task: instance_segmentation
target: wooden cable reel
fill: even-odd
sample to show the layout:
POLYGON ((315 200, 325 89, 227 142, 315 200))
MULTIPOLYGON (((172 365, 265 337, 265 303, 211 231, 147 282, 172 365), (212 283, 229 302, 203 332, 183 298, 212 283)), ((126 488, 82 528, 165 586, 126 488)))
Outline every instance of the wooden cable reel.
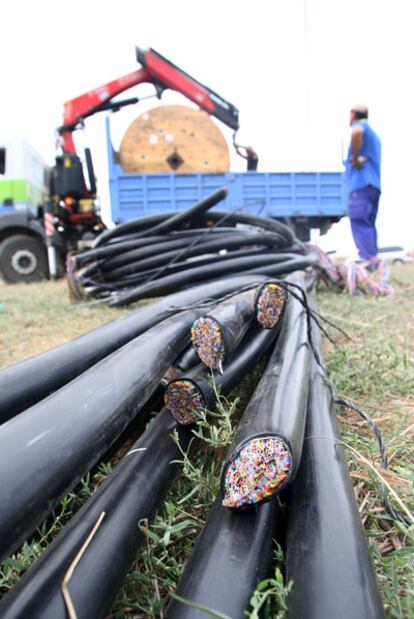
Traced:
POLYGON ((119 161, 124 171, 128 173, 195 173, 199 172, 220 173, 228 171, 230 166, 230 157, 226 140, 208 114, 204 111, 177 105, 166 105, 149 110, 137 118, 131 123, 123 137, 119 151, 119 161))

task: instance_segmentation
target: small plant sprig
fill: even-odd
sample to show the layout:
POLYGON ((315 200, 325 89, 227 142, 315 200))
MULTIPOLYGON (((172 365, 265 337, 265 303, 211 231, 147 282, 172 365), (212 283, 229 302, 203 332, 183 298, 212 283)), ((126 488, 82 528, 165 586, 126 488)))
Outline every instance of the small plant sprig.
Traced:
POLYGON ((180 480, 167 499, 152 525, 141 523, 140 528, 147 538, 146 550, 135 570, 130 576, 113 611, 113 618, 123 616, 114 609, 129 605, 149 618, 162 617, 163 609, 168 593, 172 594, 176 587, 180 578, 184 562, 191 552, 194 542, 219 491, 220 472, 222 464, 221 458, 217 457, 217 450, 226 448, 232 441, 234 433, 232 421, 239 400, 229 401, 220 395, 213 381, 213 386, 216 391, 217 406, 214 412, 207 410, 201 412, 197 425, 193 432, 194 436, 186 450, 181 447, 177 430, 171 435, 182 457, 178 462, 183 465, 180 480), (132 605, 128 590, 130 585, 134 589, 134 598, 138 587, 140 591, 139 599, 132 605), (198 450, 194 449, 194 442, 198 442, 198 450), (213 449, 216 456, 210 457, 213 449), (153 585, 156 578, 157 588, 153 585), (173 545, 174 552, 170 553, 173 545))
POLYGON ((216 449, 228 447, 232 442, 235 430, 232 421, 237 409, 239 399, 237 398, 230 402, 226 397, 221 395, 216 388, 215 384, 213 383, 215 391, 217 403, 215 412, 205 409, 198 413, 197 430, 193 430, 193 434, 210 447, 216 449))
POLYGON ((284 562, 284 556, 283 551, 278 543, 274 540, 275 545, 274 556, 276 566, 274 576, 259 582, 250 600, 251 609, 245 612, 247 619, 283 619, 288 609, 287 604, 287 598, 293 586, 293 581, 289 581, 286 585, 280 567, 284 562))
POLYGON ((177 431, 172 437, 182 455, 182 460, 178 462, 182 465, 182 474, 192 484, 191 492, 178 501, 178 505, 185 503, 194 495, 199 497, 203 496, 206 502, 212 504, 219 490, 219 475, 222 464, 219 458, 208 458, 207 453, 205 458, 190 458, 189 454, 194 440, 198 439, 206 446, 215 450, 223 450, 231 444, 233 439, 235 430, 233 420, 239 401, 238 397, 231 401, 221 395, 215 383, 213 372, 211 379, 216 398, 216 408, 213 412, 205 408, 198 412, 197 427, 192 430, 194 437, 185 452, 180 446, 177 431))

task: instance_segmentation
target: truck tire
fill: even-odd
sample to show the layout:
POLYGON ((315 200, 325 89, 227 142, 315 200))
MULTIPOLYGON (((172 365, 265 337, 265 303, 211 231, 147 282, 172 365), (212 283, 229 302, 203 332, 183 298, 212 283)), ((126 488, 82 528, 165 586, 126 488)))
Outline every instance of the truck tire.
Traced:
POLYGON ((17 234, 7 238, 0 243, 0 276, 8 283, 19 283, 23 282, 27 283, 41 280, 48 277, 48 266, 46 246, 39 240, 30 236, 22 234, 17 234))

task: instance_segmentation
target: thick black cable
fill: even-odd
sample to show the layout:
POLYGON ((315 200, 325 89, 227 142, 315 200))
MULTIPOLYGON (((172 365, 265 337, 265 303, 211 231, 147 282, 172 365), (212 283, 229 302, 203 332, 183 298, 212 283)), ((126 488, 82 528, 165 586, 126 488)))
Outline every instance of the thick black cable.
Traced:
POLYGON ((68 585, 69 592, 78 619, 104 618, 108 615, 112 601, 141 545, 146 537, 142 527, 147 525, 178 472, 180 455, 188 446, 192 432, 177 425, 165 408, 157 416, 116 467, 38 559, 0 603, 0 614, 3 619, 67 619, 67 610, 61 590, 63 580, 83 544, 101 514, 105 514, 101 524, 75 569, 68 585), (172 434, 175 430, 180 447, 173 441, 172 434))
POLYGON ((71 260, 76 264, 74 265, 79 266, 86 262, 92 262, 118 255, 154 243, 166 240, 163 235, 147 237, 135 240, 125 240, 113 245, 107 245, 94 249, 86 250, 72 255, 71 260))
MULTIPOLYGON (((302 302, 306 310, 308 323, 308 334, 309 344, 315 361, 323 373, 326 384, 330 391, 332 399, 337 405, 346 407, 355 412, 369 424, 377 440, 380 457, 381 466, 384 470, 388 468, 388 460, 386 452, 386 446, 381 431, 376 423, 363 409, 353 402, 345 398, 338 396, 335 384, 329 378, 329 371, 326 364, 323 361, 313 340, 311 324, 312 320, 331 342, 333 342, 328 333, 322 327, 317 318, 322 318, 307 301, 305 292, 303 288, 290 284, 291 287, 299 288, 302 294, 302 302)), ((403 514, 397 511, 390 502, 388 498, 388 492, 384 484, 381 481, 380 490, 384 507, 387 513, 395 520, 403 523, 408 526, 413 523, 403 514)), ((341 332, 343 330, 332 323, 329 323, 341 332)), ((348 337, 346 333, 344 333, 348 337)))
POLYGON ((149 257, 125 263, 117 268, 112 265, 105 264, 105 273, 104 278, 117 279, 126 275, 148 269, 156 268, 157 269, 154 275, 151 279, 159 278, 163 273, 169 271, 172 265, 185 258, 191 258, 199 256, 217 253, 221 250, 225 250, 229 252, 237 248, 245 248, 253 246, 258 252, 267 248, 272 248, 274 244, 269 235, 252 235, 248 238, 235 235, 231 238, 222 238, 204 243, 200 243, 198 239, 185 248, 181 242, 181 250, 163 251, 163 247, 159 247, 158 252, 149 257))
MULTIPOLYGON (((138 242, 141 236, 153 234, 161 229, 169 230, 168 241, 173 235, 173 229, 182 225, 191 226, 195 229, 202 224, 207 228, 197 242, 190 229, 186 231, 191 237, 190 247, 202 242, 203 237, 218 226, 224 224, 234 226, 235 234, 249 236, 249 231, 265 232, 271 236, 274 253, 279 253, 284 250, 292 253, 292 257, 303 254, 303 248, 298 246, 297 239, 289 228, 280 222, 263 217, 247 215, 238 211, 222 212, 213 210, 206 214, 206 203, 214 199, 214 195, 185 212, 179 212, 169 215, 142 218, 117 227, 115 231, 108 231, 101 235, 99 243, 103 245, 109 239, 109 248, 115 238, 136 229, 140 230, 136 235, 138 242)), ((147 280, 150 282, 156 280, 166 273, 170 274, 192 268, 192 261, 182 263, 176 262, 188 252, 185 246, 189 244, 184 241, 184 248, 175 255, 171 255, 171 261, 155 270, 146 269, 146 266, 158 264, 165 260, 156 258, 148 263, 125 266, 125 271, 118 272, 113 270, 108 271, 108 267, 124 261, 126 255, 118 254, 118 258, 100 260, 84 267, 78 273, 70 272, 70 279, 73 289, 80 298, 85 294, 107 296, 111 290, 122 288, 125 283, 125 289, 130 289, 147 280), (100 283, 101 278, 110 284, 100 283)), ((312 262, 309 257, 302 257, 303 263, 288 264, 285 272, 291 272, 298 268, 305 268, 312 262)), ((206 258, 204 264, 221 261, 225 256, 206 258)), ((268 275, 281 275, 280 267, 272 271, 269 264, 268 275)), ((94 251, 104 250, 103 246, 94 251)), ((145 251, 151 251, 148 245, 145 251)), ((233 252, 235 257, 240 254, 233 252)), ((270 242, 267 236, 265 242, 270 242)), ((176 234, 181 233, 177 229, 176 234)), ((161 289, 160 294, 164 294, 161 289)))
POLYGON ((195 286, 154 301, 122 317, 73 340, 5 369, 0 370, 0 423, 4 422, 43 399, 128 342, 168 317, 180 311, 179 306, 189 306, 204 301, 214 303, 214 299, 219 299, 246 286, 254 286, 266 280, 265 276, 236 276, 200 286, 195 286))
POLYGON ((108 449, 139 412, 158 386, 165 372, 177 355, 189 343, 191 323, 201 314, 201 310, 192 310, 174 316, 157 325, 119 349, 47 398, 2 425, 0 429, 0 560, 15 550, 50 512, 67 492, 74 487, 108 449))
POLYGON ((202 314, 192 327, 192 342, 201 362, 210 368, 217 369, 230 358, 233 352, 238 346, 249 328, 257 312, 256 306, 257 298, 257 288, 238 293, 225 301, 220 301, 208 312, 202 314), (209 337, 206 337, 206 322, 209 326, 209 337))
MULTIPOLYGON (((232 210, 234 211, 225 212, 222 217, 217 218, 213 225, 208 225, 199 235, 194 241, 194 243, 198 240, 200 241, 208 235, 219 232, 221 229, 228 230, 230 229, 227 227, 223 227, 222 225, 230 216, 235 214, 236 210, 232 210)), ((88 267, 84 268, 73 283, 76 288, 76 283, 79 278, 84 279, 86 284, 86 279, 99 268, 99 265, 93 264, 88 267)), ((192 229, 184 231, 180 230, 175 232, 172 230, 170 234, 174 233, 175 234, 181 236, 192 234, 192 229)), ((134 221, 138 224, 142 225, 142 221, 149 218, 140 218, 134 221)), ((237 232, 238 235, 247 235, 246 231, 238 229, 237 232)), ((91 251, 104 251, 105 247, 99 249, 91 251)), ((152 276, 148 276, 148 282, 154 278, 152 276)), ((232 231, 236 230, 233 226, 232 231)), ((275 233, 273 235, 276 241, 275 233)), ((159 272, 163 272, 162 268, 159 272)), ((94 283, 98 284, 98 282, 93 282, 94 283)), ((172 262, 176 262, 173 259, 172 262)), ((196 228, 195 230, 200 230, 196 228)), ((69 262, 69 267, 71 264, 69 262)))
MULTIPOLYGON (((174 379, 169 382, 165 394, 165 402, 167 407, 180 424, 188 425, 194 423, 198 420, 198 414, 202 414, 206 410, 210 411, 216 406, 219 396, 226 396, 246 375, 257 362, 258 358, 266 352, 277 336, 278 332, 277 328, 265 330, 258 325, 254 323, 230 358, 223 366, 223 374, 213 374, 205 365, 189 366, 174 379), (182 400, 179 392, 182 388, 185 396, 182 400), (190 390, 192 397, 188 395, 190 390)), ((187 359, 184 355, 184 366, 187 359)))
MULTIPOLYGON (((164 292, 162 287, 165 281, 162 277, 153 281, 152 277, 158 271, 157 267, 128 275, 113 280, 103 281, 90 278, 82 282, 83 290, 83 294, 82 298, 93 295, 101 295, 108 298, 108 292, 120 290, 119 294, 127 293, 132 289, 149 284, 158 289, 155 296, 160 296, 171 291, 171 293, 183 286, 188 278, 192 283, 192 273, 194 269, 198 268, 196 282, 204 279, 203 271, 209 273, 209 267, 232 260, 250 257, 252 260, 256 256, 264 256, 270 253, 265 250, 259 251, 254 247, 248 250, 235 250, 223 255, 211 255, 205 258, 199 258, 193 261, 177 263, 169 267, 167 277, 172 278, 177 274, 177 281, 174 282, 174 286, 168 286, 164 292)), ((274 263, 280 263, 287 259, 286 255, 278 253, 274 255, 274 263)), ((148 294, 148 298, 155 295, 148 294)), ((166 279, 166 282, 175 281, 166 279)), ((284 272, 279 269, 278 273, 284 272)), ((240 271, 241 276, 244 271, 240 271)))
MULTIPOLYGON (((302 461, 296 478, 283 497, 286 505, 286 582, 293 581, 293 586, 287 601, 289 619, 304 617, 308 619, 347 619, 352 616, 367 619, 380 619, 385 617, 376 580, 353 491, 343 447, 338 444, 339 437, 331 394, 324 381, 324 373, 314 359, 311 374, 307 421, 302 461)), ((320 354, 320 338, 317 327, 313 325, 313 343, 320 354)))
MULTIPOLYGON (((101 268, 102 271, 111 271, 117 268, 148 258, 163 254, 172 256, 179 255, 193 246, 193 243, 201 244, 201 239, 200 235, 195 235, 175 240, 171 240, 165 237, 161 242, 146 247, 145 251, 137 250, 132 250, 103 262, 101 268)), ((215 238, 208 243, 218 244, 220 240, 224 243, 226 240, 230 240, 235 235, 226 233, 221 235, 215 235, 215 238)))
MULTIPOLYGON (((142 230, 141 235, 144 236, 152 235, 170 231, 179 224, 195 218, 225 199, 228 193, 227 189, 223 187, 203 199, 189 209, 177 213, 169 216, 163 221, 147 229, 142 230)), ((99 247, 111 238, 121 235, 124 231, 128 231, 132 230, 138 226, 142 226, 141 218, 127 222, 119 225, 115 228, 104 232, 94 241, 94 247, 99 247)))
MULTIPOLYGON (((252 245, 256 247, 256 251, 260 251, 259 246, 263 245, 265 249, 262 250, 265 251, 274 250, 275 246, 274 242, 272 243, 270 238, 261 237, 263 241, 259 241, 259 236, 253 238, 253 234, 250 238, 240 238, 238 241, 235 234, 235 238, 223 243, 223 246, 219 249, 227 250, 229 254, 235 255, 234 247, 248 247, 252 245)), ((160 268, 154 276, 150 277, 147 281, 150 281, 161 276, 170 269, 173 264, 177 262, 177 260, 185 257, 189 257, 200 254, 203 247, 201 244, 198 251, 195 252, 190 249, 196 245, 196 239, 189 247, 184 249, 175 256, 171 256, 171 260, 165 265, 160 268)), ((244 250, 244 253, 248 253, 252 250, 244 250)), ((213 251, 211 243, 209 251, 213 251)), ((208 249, 205 243, 204 246, 204 250, 208 249)), ((218 247, 218 243, 216 243, 217 251, 219 251, 218 247)), ((241 250, 237 254, 242 255, 241 250)))
MULTIPOLYGON (((123 306, 141 299, 164 294, 183 286, 188 286, 197 282, 210 280, 218 277, 222 278, 237 273, 238 274, 249 271, 249 274, 258 275, 267 273, 266 265, 272 265, 275 271, 274 263, 280 262, 279 275, 284 272, 284 266, 289 262, 283 262, 287 257, 279 254, 267 254, 265 255, 255 255, 235 258, 223 256, 221 260, 217 262, 199 267, 195 266, 180 273, 175 273, 132 289, 118 295, 110 300, 109 305, 115 307, 123 306), (256 265, 256 269, 252 272, 253 265, 256 265)), ((295 261, 293 258, 289 264, 293 270, 296 270, 295 265, 295 261)))
POLYGON ((191 602, 235 619, 244 618, 250 599, 257 585, 261 580, 270 576, 272 572, 272 539, 281 527, 280 513, 276 501, 260 505, 256 509, 240 513, 235 513, 221 506, 218 498, 208 515, 207 519, 185 568, 176 592, 179 597, 190 602, 190 605, 178 599, 172 599, 165 614, 165 619, 192 619, 211 616, 211 612, 204 612, 191 606, 191 602))
POLYGON ((269 500, 293 480, 299 465, 303 443, 306 414, 306 404, 309 385, 310 355, 306 329, 306 316, 301 305, 293 298, 289 296, 280 333, 276 345, 261 379, 245 411, 224 464, 221 479, 221 488, 224 504, 236 509, 252 508, 258 503, 269 500), (267 480, 259 478, 264 469, 258 469, 257 474, 260 484, 256 480, 256 466, 265 466, 261 462, 261 449, 267 449, 267 443, 274 445, 269 450, 278 450, 283 456, 274 457, 268 474, 273 476, 267 480), (254 453, 258 449, 258 465, 254 464, 256 458, 252 456, 252 460, 247 455, 249 449, 254 453), (246 453, 246 464, 243 464, 244 453, 246 453))
MULTIPOLYGON (((123 235, 118 238, 116 237, 104 245, 95 249, 86 250, 72 255, 74 262, 78 265, 83 263, 110 257, 154 243, 167 240, 173 241, 179 239, 183 240, 193 236, 203 235, 207 230, 204 229, 191 228, 187 230, 182 229, 161 235, 135 238, 135 235, 123 235)), ((226 233, 234 233, 235 227, 212 227, 208 228, 208 233, 215 235, 217 232, 221 234, 226 233)), ((238 233, 244 233, 238 229, 238 233)))
MULTIPOLYGON (((149 243, 144 243, 139 247, 131 249, 113 256, 109 256, 96 262, 89 264, 78 271, 78 276, 82 279, 87 278, 90 274, 95 272, 102 273, 106 272, 134 261, 144 259, 156 255, 165 250, 172 249, 180 249, 186 241, 188 237, 175 239, 171 240, 168 238, 160 236, 161 237, 147 237, 154 240, 149 243)), ((105 246, 97 249, 112 249, 105 246)), ((142 242, 147 239, 141 239, 142 242)))

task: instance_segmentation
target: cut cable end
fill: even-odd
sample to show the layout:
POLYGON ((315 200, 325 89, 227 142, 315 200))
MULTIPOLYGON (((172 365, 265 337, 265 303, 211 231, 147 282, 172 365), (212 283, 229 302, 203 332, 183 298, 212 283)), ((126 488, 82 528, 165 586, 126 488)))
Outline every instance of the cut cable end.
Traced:
POLYGON ((198 419, 200 414, 206 405, 200 392, 195 384, 188 380, 174 380, 168 384, 165 394, 165 404, 167 408, 171 413, 174 419, 181 425, 189 425, 195 423, 198 419))
POLYGON ((272 436, 253 439, 247 443, 240 449, 227 466, 224 479, 223 506, 236 509, 244 508, 267 500, 273 496, 289 477, 292 469, 292 455, 290 449, 282 438, 272 436))
POLYGON ((256 307, 256 317, 260 326, 265 329, 273 329, 279 321, 282 315, 286 303, 287 295, 286 289, 282 286, 272 283, 266 283, 260 290, 257 298, 256 307))
POLYGON ((194 348, 201 361, 208 367, 214 370, 220 370, 225 356, 225 351, 223 335, 221 328, 215 319, 208 316, 197 319, 194 323, 191 330, 191 337, 194 348))

